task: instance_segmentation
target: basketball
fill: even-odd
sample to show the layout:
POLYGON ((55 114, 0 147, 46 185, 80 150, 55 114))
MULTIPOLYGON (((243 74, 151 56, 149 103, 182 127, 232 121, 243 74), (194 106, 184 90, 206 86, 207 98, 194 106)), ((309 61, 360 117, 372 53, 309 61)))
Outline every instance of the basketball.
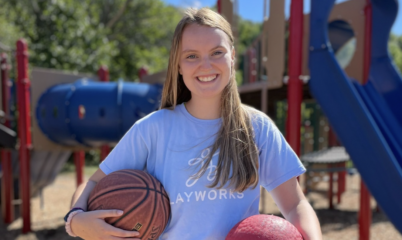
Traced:
POLYGON ((276 216, 270 215, 265 215, 262 214, 249 217, 243 220, 234 226, 231 230, 227 236, 225 240, 241 240, 245 239, 250 240, 290 240, 303 240, 302 236, 296 228, 291 223, 284 219, 276 216))
POLYGON ((114 172, 108 175, 99 181, 91 193, 88 202, 88 211, 101 210, 105 210, 116 209, 124 211, 123 215, 116 217, 106 218, 105 221, 114 226, 126 230, 134 230, 140 232, 139 238, 144 239, 156 239, 161 235, 169 221, 170 215, 170 202, 167 194, 161 183, 155 178, 144 171, 127 169, 114 172))

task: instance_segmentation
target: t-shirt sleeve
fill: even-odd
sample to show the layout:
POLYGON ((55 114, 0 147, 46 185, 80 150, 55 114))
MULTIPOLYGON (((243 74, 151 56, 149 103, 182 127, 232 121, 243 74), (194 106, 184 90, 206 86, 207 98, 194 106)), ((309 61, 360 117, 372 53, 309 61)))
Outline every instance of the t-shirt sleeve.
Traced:
POLYGON ((266 117, 267 118, 262 121, 259 141, 262 143, 259 148, 260 166, 260 183, 266 190, 270 192, 278 186, 290 179, 298 176, 302 174, 306 171, 298 157, 290 146, 274 123, 266 117))
POLYGON ((144 140, 144 139, 140 130, 140 126, 136 123, 131 127, 106 158, 99 166, 102 171, 107 175, 112 172, 124 169, 133 169, 144 170, 146 166, 146 162, 148 157, 148 152, 149 148, 144 140))

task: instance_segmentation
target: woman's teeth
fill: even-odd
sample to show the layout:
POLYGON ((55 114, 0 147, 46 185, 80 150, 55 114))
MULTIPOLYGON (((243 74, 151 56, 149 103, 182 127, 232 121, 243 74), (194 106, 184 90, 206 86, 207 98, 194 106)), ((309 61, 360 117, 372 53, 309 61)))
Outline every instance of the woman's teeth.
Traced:
POLYGON ((208 82, 213 80, 218 76, 216 75, 212 75, 214 76, 202 77, 197 77, 198 80, 204 82, 208 82))

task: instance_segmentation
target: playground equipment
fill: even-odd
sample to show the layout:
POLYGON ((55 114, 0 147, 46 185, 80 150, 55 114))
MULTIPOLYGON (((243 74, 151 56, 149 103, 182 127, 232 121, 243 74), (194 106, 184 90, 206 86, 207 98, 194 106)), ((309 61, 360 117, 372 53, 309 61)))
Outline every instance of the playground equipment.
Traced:
MULTIPOLYGON (((387 51, 387 43, 391 26, 396 16, 398 7, 395 0, 378 1, 351 0, 334 5, 334 1, 313 0, 311 4, 311 14, 303 15, 303 1, 292 1, 289 25, 289 47, 288 76, 283 77, 283 81, 272 87, 276 79, 270 79, 263 68, 264 57, 271 59, 278 56, 265 56, 260 46, 271 43, 262 42, 263 37, 259 37, 250 47, 246 55, 247 62, 244 72, 244 85, 239 87, 242 101, 272 114, 273 101, 284 98, 286 90, 288 104, 286 134, 286 138, 296 153, 300 154, 300 101, 311 92, 328 118, 334 131, 354 162, 368 188, 391 221, 400 232, 402 232, 402 221, 400 217, 402 213, 401 195, 402 177, 402 130, 402 112, 398 103, 402 101, 402 80, 392 63, 387 51), (303 80, 308 80, 310 75, 309 88, 303 85, 303 80), (252 99, 251 95, 262 97, 259 99, 252 99), (341 56, 348 51, 350 56, 341 56)), ((359 219, 360 229, 360 239, 368 239, 371 219, 371 211, 369 203, 370 194, 362 181, 361 190, 361 207, 359 219)), ((273 10, 272 0, 270 11, 280 11, 280 8, 273 10)), ((263 30, 268 32, 273 29, 263 30)))
POLYGON ((158 87, 144 83, 132 84, 134 83, 125 83, 122 81, 105 83, 97 82, 86 79, 82 79, 70 84, 62 84, 51 87, 41 96, 37 104, 36 111, 36 118, 41 130, 49 139, 58 144, 71 146, 84 145, 90 147, 97 147, 107 143, 116 143, 132 125, 136 121, 159 107, 157 98, 161 93, 161 87, 158 87))
MULTIPOLYGON (((134 122, 158 108, 162 85, 158 83, 152 84, 143 83, 111 82, 97 82, 96 77, 83 75, 63 73, 59 71, 34 68, 31 73, 32 85, 28 77, 28 64, 27 45, 22 39, 17 42, 17 64, 18 70, 17 93, 18 99, 17 104, 19 112, 18 125, 19 151, 7 150, 2 149, 2 193, 4 201, 2 205, 5 214, 4 219, 7 224, 14 219, 12 202, 13 196, 13 177, 19 178, 22 203, 23 233, 30 231, 30 213, 29 198, 41 192, 43 188, 54 180, 73 151, 76 160, 77 184, 82 183, 83 151, 96 147, 105 148, 119 140, 134 122), (31 119, 31 108, 33 115, 31 119)), ((9 77, 2 77, 4 91, 12 94, 3 100, 3 104, 8 106, 14 95, 13 91, 9 91, 9 77)), ((102 67, 99 72, 99 79, 104 80, 108 78, 107 69, 102 67)), ((2 75, 7 76, 8 68, 2 68, 2 75)), ((2 106, 8 117, 10 116, 9 108, 2 106)))
POLYGON ((399 103, 402 95, 402 79, 393 66, 387 50, 387 45, 389 33, 397 12, 396 0, 380 1, 372 0, 372 24, 371 33, 366 35, 370 41, 365 43, 370 47, 371 55, 365 56, 371 59, 370 63, 370 73, 363 86, 346 75, 339 65, 329 44, 326 23, 321 19, 327 19, 334 1, 319 1, 312 0, 310 27, 316 31, 310 31, 310 54, 309 63, 311 76, 310 89, 323 109, 342 144, 346 147, 368 188, 389 218, 398 230, 402 233, 402 221, 400 217, 402 210, 402 191, 398 191, 402 185, 402 121, 399 103))
MULTIPOLYGON (((271 1, 269 18, 264 19, 262 36, 255 41, 249 49, 245 71, 245 85, 238 87, 243 101, 268 113, 272 107, 273 100, 288 97, 287 139, 296 153, 300 154, 300 107, 302 99, 312 92, 324 111, 337 135, 349 153, 371 192, 398 230, 402 232, 402 224, 399 216, 402 212, 400 200, 402 153, 401 133, 402 112, 397 108, 402 96, 401 78, 393 67, 386 48, 387 37, 397 9, 395 0, 373 0, 369 2, 362 0, 352 0, 335 5, 331 10, 334 1, 312 0, 311 15, 303 15, 303 1, 292 1, 289 28, 289 51, 288 76, 283 78, 285 67, 285 37, 284 0, 271 1), (356 41, 356 48, 352 57, 341 67, 335 57, 349 41, 356 41), (311 75, 309 89, 302 83, 308 79, 307 75, 311 75), (260 95, 260 99, 255 99, 257 91, 260 95)), ((68 155, 74 150, 77 161, 78 171, 82 170, 83 151, 90 147, 103 145, 107 142, 116 140, 129 124, 124 121, 126 116, 133 121, 157 107, 157 99, 153 108, 147 96, 157 93, 160 87, 133 87, 134 99, 142 99, 146 107, 138 109, 136 104, 126 106, 118 105, 131 102, 122 101, 124 93, 119 91, 119 83, 101 83, 82 80, 76 81, 86 76, 70 76, 35 69, 32 73, 32 79, 35 83, 31 89, 27 71, 27 48, 23 41, 17 43, 18 71, 19 134, 20 144, 19 152, 22 193, 23 233, 30 230, 29 201, 31 194, 29 183, 34 177, 31 171, 42 171, 48 166, 57 170, 60 165, 37 164, 35 159, 48 158, 52 162, 64 157, 52 155, 50 150, 68 155), (94 131, 85 132, 91 118, 100 128, 113 125, 114 132, 106 130, 101 135, 94 131), (85 96, 85 92, 95 94, 102 91, 113 101, 103 101, 103 96, 96 95, 96 100, 78 97, 85 96), (32 143, 31 138, 30 103, 35 114, 32 119, 32 143), (105 117, 112 113, 123 122, 116 123, 114 119, 105 117), (57 102, 50 95, 61 92, 57 102), (29 88, 32 93, 32 102, 29 101, 29 88), (56 134, 55 129, 62 129, 62 134, 56 134)), ((368 231, 370 210, 367 200, 369 195, 362 184, 362 206, 360 221, 361 239, 368 239, 368 231)), ((5 186, 3 195, 7 199, 4 205, 6 222, 11 222, 11 188, 5 186)), ((11 164, 7 157, 2 157, 3 177, 3 184, 10 184, 11 164)), ((221 11, 225 11, 225 6, 234 7, 226 0, 219 0, 218 7, 221 11)), ((104 69, 100 74, 99 79, 105 81, 107 75, 104 69)), ((43 186, 44 181, 37 181, 36 186, 43 186)), ((157 83, 164 77, 162 72, 157 83)), ((2 156, 9 154, 3 150, 2 156)), ((82 176, 82 172, 78 172, 77 176, 82 176)))

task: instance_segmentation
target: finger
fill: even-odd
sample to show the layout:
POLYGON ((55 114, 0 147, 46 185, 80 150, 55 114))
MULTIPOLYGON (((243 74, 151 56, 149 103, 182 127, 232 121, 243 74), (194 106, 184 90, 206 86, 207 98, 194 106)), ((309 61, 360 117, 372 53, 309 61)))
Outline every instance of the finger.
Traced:
POLYGON ((103 228, 109 236, 110 235, 117 237, 121 237, 125 238, 130 237, 137 237, 139 236, 139 232, 135 231, 130 231, 121 229, 105 223, 103 227, 103 228))
POLYGON ((88 212, 90 213, 94 215, 96 216, 94 217, 105 219, 103 218, 112 217, 117 217, 122 215, 123 213, 123 211, 114 209, 116 210, 99 210, 88 212))
POLYGON ((139 232, 135 231, 129 231, 113 227, 115 229, 111 230, 114 231, 109 233, 112 235, 118 237, 128 238, 131 237, 137 237, 139 236, 139 232))
POLYGON ((124 238, 111 236, 111 237, 107 239, 116 240, 142 240, 139 238, 124 238))

